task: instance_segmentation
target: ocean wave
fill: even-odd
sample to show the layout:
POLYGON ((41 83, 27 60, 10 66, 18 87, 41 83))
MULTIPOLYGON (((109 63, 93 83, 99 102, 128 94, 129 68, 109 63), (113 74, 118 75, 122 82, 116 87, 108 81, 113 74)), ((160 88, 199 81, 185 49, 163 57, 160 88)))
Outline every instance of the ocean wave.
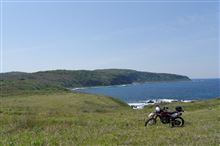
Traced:
POLYGON ((191 102, 195 100, 184 100, 170 99, 149 99, 151 100, 147 100, 143 102, 144 101, 140 102, 128 103, 128 105, 132 107, 134 109, 143 109, 145 106, 158 104, 161 103, 166 103, 179 102, 177 101, 182 102, 191 102))
POLYGON ((82 87, 80 88, 73 88, 70 90, 76 91, 77 90, 86 89, 82 87))

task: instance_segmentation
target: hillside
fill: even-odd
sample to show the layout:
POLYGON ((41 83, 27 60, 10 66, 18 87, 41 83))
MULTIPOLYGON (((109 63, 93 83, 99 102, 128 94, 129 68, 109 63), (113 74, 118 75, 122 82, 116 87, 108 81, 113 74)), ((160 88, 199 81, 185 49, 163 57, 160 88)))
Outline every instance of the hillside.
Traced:
POLYGON ((5 95, 29 93, 35 92, 36 93, 44 91, 44 92, 59 91, 65 91, 65 88, 97 86, 117 85, 122 84, 128 84, 136 82, 149 82, 168 81, 191 80, 186 76, 178 75, 174 74, 160 73, 142 72, 133 70, 121 69, 107 69, 103 70, 96 70, 92 71, 86 70, 61 70, 47 71, 31 73, 18 72, 14 72, 4 73, 0 74, 0 81, 1 95, 5 95))
POLYGON ((77 93, 63 93, 59 94, 22 96, 4 97, 1 98, 0 120, 0 136, 0 145, 20 145, 29 146, 52 145, 56 146, 61 145, 89 145, 93 146, 100 145, 130 145, 134 146, 139 145, 151 146, 158 145, 174 145, 183 146, 187 145, 212 146, 219 145, 220 135, 219 131, 220 127, 220 118, 218 114, 220 99, 216 99, 204 101, 199 101, 191 103, 180 103, 178 102, 165 105, 168 106, 172 111, 176 105, 182 105, 185 111, 182 116, 185 120, 185 126, 181 128, 172 128, 159 122, 155 125, 151 127, 145 127, 144 122, 148 114, 154 110, 154 106, 147 107, 142 110, 133 110, 125 104, 112 98, 108 97, 77 93))

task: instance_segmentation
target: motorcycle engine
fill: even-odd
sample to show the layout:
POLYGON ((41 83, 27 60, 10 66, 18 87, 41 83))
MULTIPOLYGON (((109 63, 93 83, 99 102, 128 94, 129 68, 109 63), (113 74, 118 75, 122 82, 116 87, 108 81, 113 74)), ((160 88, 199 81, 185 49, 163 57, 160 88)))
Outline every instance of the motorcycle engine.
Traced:
POLYGON ((161 117, 161 122, 164 124, 166 124, 170 122, 170 118, 167 116, 163 116, 165 117, 161 117))

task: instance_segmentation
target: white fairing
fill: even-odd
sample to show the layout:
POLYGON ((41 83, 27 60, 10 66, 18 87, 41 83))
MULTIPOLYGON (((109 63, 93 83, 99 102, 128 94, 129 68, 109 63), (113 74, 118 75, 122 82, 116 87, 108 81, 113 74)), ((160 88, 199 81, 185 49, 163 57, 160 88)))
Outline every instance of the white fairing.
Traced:
POLYGON ((160 112, 160 107, 156 106, 158 107, 155 108, 156 112, 160 112))
POLYGON ((175 113, 170 116, 174 117, 177 117, 178 115, 178 113, 175 113))
POLYGON ((147 116, 150 118, 153 118, 155 114, 156 113, 151 113, 147 116))

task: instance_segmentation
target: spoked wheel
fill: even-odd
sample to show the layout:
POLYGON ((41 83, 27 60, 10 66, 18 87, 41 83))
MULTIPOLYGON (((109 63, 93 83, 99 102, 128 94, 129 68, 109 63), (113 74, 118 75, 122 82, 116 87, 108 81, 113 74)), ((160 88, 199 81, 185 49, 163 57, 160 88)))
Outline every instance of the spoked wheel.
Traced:
POLYGON ((180 117, 177 117, 173 119, 171 123, 171 126, 174 127, 183 127, 184 125, 184 119, 180 117))
POLYGON ((155 118, 151 118, 149 119, 145 122, 145 126, 149 125, 150 126, 157 124, 156 123, 156 119, 155 118))

